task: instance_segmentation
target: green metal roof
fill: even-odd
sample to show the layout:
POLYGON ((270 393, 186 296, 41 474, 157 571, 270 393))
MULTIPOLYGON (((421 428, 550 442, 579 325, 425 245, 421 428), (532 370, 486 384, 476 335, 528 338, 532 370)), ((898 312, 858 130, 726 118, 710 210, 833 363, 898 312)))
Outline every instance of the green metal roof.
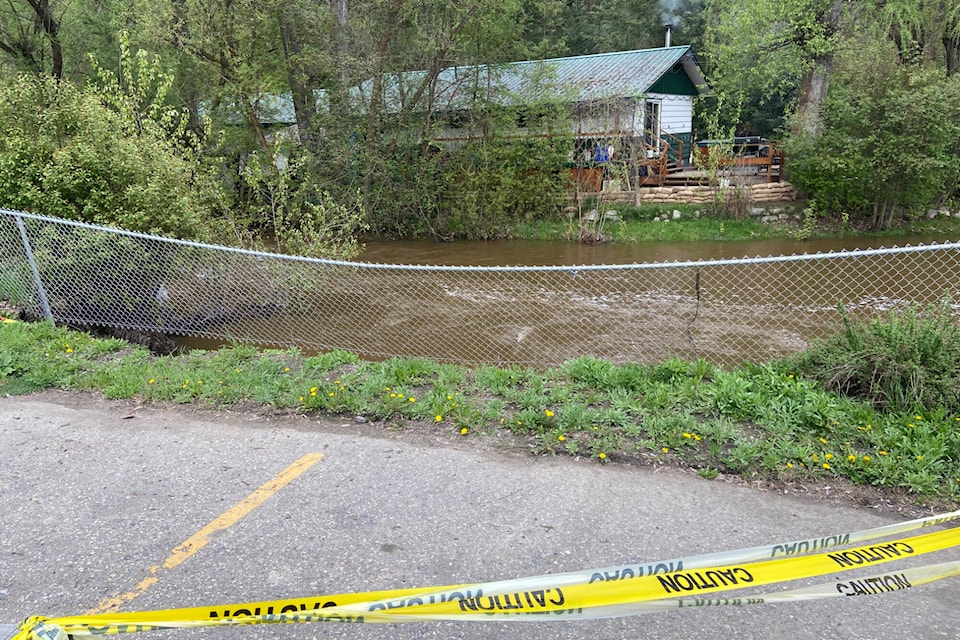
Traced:
MULTIPOLYGON (((477 65, 446 68, 440 72, 436 84, 433 107, 439 110, 470 109, 480 98, 497 103, 515 105, 536 99, 559 98, 566 102, 582 102, 620 97, 639 97, 651 91, 688 95, 708 92, 708 87, 690 46, 671 47, 617 52, 534 61, 524 61, 493 65, 477 65), (687 77, 680 83, 675 79, 678 75, 687 77)), ((387 110, 393 112, 401 110, 404 100, 409 98, 426 77, 425 70, 384 74, 384 91, 387 110)), ((256 106, 270 123, 295 123, 291 98, 287 94, 282 96, 263 96, 256 106)), ((372 81, 368 80, 351 92, 361 110, 369 103, 372 81)), ((318 107, 325 101, 323 91, 317 91, 318 107)))
MULTIPOLYGON (((672 47, 618 52, 534 61, 527 61, 490 65, 452 67, 442 70, 437 79, 434 107, 441 109, 469 108, 477 98, 484 98, 504 104, 521 104, 528 100, 547 97, 560 97, 567 102, 582 102, 619 97, 640 97, 649 91, 665 76, 680 73, 687 77, 682 94, 707 92, 707 85, 689 45, 672 47)), ((386 103, 390 111, 399 110, 404 96, 409 96, 426 75, 423 71, 389 74, 384 83, 386 103)), ((365 97, 369 95, 370 83, 366 81, 359 90, 365 97)), ((672 85, 661 83, 658 90, 672 85)))

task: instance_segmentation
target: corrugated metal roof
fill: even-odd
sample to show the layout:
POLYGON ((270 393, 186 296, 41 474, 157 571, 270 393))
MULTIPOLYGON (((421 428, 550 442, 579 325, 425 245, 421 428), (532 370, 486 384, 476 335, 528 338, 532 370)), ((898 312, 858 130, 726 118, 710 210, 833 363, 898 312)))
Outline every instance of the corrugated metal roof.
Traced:
MULTIPOLYGON (((537 99, 562 97, 566 102, 581 102, 619 97, 639 97, 677 64, 682 64, 694 85, 701 91, 706 91, 706 83, 689 46, 671 47, 617 52, 534 61, 524 61, 493 65, 451 67, 440 71, 434 93, 434 108, 441 110, 470 109, 479 99, 507 105, 515 105, 537 99)), ((384 75, 384 91, 387 110, 396 113, 426 77, 426 71, 412 71, 384 75)), ((295 123, 291 97, 287 94, 282 96, 263 96, 257 105, 258 111, 270 122, 295 123)), ((372 81, 368 80, 350 92, 360 108, 369 103, 372 81)), ((323 91, 317 91, 318 105, 324 100, 323 91)))
MULTIPOLYGON (((468 108, 476 98, 485 98, 504 104, 516 104, 535 98, 562 96, 566 101, 579 102, 618 97, 639 97, 677 64, 681 63, 696 86, 705 88, 705 81, 689 46, 627 51, 534 61, 525 61, 494 65, 450 67, 439 73, 435 94, 438 107, 445 109, 468 108)), ((409 95, 425 76, 423 70, 392 75, 386 83, 385 93, 388 109, 395 110, 402 104, 404 94, 409 95)), ((361 90, 366 95, 370 87, 366 82, 361 90)))

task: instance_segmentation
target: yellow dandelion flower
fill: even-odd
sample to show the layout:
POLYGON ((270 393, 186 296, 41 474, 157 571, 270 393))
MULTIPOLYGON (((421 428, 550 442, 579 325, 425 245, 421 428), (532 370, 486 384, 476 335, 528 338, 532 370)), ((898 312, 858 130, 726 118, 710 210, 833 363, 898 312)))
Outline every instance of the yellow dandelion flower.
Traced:
POLYGON ((155 383, 155 379, 152 378, 148 380, 148 384, 152 384, 151 385, 155 383))
POLYGON ((332 391, 328 393, 329 398, 330 397, 335 397, 335 392, 332 391))
POLYGON ((819 461, 819 457, 818 454, 812 454, 811 457, 811 459, 815 462, 819 461))
POLYGON ((819 440, 822 444, 826 444, 827 442, 825 438, 821 437, 820 436, 819 440))
POLYGON ((416 399, 413 397, 409 397, 408 400, 411 404, 412 403, 416 402, 416 399))
POLYGON ((395 393, 391 393, 389 397, 392 398, 396 398, 397 396, 397 394, 395 393))
POLYGON ((787 464, 786 462, 786 468, 791 469, 793 468, 793 464, 792 462, 788 462, 787 464))
POLYGON ((923 456, 921 455, 917 455, 916 458, 918 461, 922 461, 923 460, 923 456))
POLYGON ((687 432, 683 433, 682 432, 682 436, 687 439, 693 438, 691 437, 693 436, 689 433, 685 433, 687 432))
POLYGON ((851 462, 855 462, 856 460, 856 456, 852 454, 851 454, 847 456, 848 461, 851 462))
POLYGON ((665 454, 669 452, 669 448, 667 447, 662 447, 661 451, 665 454))
POLYGON ((916 426, 912 423, 908 423, 908 425, 907 426, 912 429, 913 428, 916 426))
POLYGON ((460 431, 461 435, 465 435, 468 433, 468 429, 467 427, 463 427, 460 431))
POLYGON ((561 434, 558 436, 558 440, 562 442, 563 441, 565 441, 565 435, 561 434))
POLYGON ((446 397, 447 400, 450 401, 453 399, 451 395, 448 394, 446 397))
POLYGON ((304 401, 304 397, 302 396, 299 397, 299 402, 303 403, 302 402, 304 401))
POLYGON ((546 409, 545 412, 546 417, 552 417, 554 416, 554 412, 549 409, 546 409))
POLYGON ((290 368, 289 367, 285 367, 284 370, 284 372, 289 372, 290 370, 290 368))
POLYGON ((882 450, 878 452, 879 455, 884 456, 888 455, 888 452, 883 450, 882 450))
POLYGON ((865 455, 864 454, 863 459, 865 462, 869 462, 871 461, 871 457, 869 455, 865 455))
POLYGON ((606 455, 604 452, 600 452, 598 456, 598 458, 602 460, 606 459, 607 456, 606 455))
POLYGON ((437 422, 441 422, 443 419, 442 415, 438 414, 435 417, 435 421, 437 422))
POLYGON ((65 350, 67 354, 73 353, 73 349, 69 347, 68 346, 65 350))
POLYGON ((915 418, 917 421, 921 421, 923 419, 921 415, 916 415, 915 418))
POLYGON ((824 456, 826 460, 830 460, 834 457, 832 453, 828 453, 824 456))
POLYGON ((831 465, 825 462, 822 465, 823 468, 827 470, 831 469, 831 465))

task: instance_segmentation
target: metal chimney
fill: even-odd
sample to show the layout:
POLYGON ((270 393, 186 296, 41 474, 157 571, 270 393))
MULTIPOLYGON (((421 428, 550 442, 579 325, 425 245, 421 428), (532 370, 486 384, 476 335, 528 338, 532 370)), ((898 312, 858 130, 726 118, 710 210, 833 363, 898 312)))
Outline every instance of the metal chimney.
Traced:
POLYGON ((665 29, 665 47, 667 48, 671 47, 672 33, 673 24, 668 23, 664 25, 665 29))

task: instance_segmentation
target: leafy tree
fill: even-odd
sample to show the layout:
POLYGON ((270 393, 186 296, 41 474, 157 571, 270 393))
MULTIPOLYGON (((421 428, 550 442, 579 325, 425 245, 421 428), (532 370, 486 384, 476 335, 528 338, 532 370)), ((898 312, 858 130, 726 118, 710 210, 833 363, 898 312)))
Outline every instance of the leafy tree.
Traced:
POLYGON ((816 199, 818 206, 828 211, 865 214, 876 229, 891 227, 898 215, 906 215, 952 196, 960 179, 960 80, 956 75, 947 78, 943 69, 900 66, 895 63, 892 47, 860 48, 858 56, 844 61, 837 71, 837 77, 825 108, 825 133, 820 138, 796 137, 791 143, 791 180, 816 199))
POLYGON ((123 48, 124 72, 118 79, 102 71, 100 84, 81 91, 68 81, 40 76, 19 75, 0 89, 0 115, 6 124, 6 134, 0 141, 0 193, 8 206, 83 221, 120 226, 127 229, 203 238, 209 230, 208 222, 220 212, 221 200, 218 184, 201 162, 199 143, 187 132, 181 113, 164 105, 164 98, 173 78, 163 73, 157 61, 123 48))

